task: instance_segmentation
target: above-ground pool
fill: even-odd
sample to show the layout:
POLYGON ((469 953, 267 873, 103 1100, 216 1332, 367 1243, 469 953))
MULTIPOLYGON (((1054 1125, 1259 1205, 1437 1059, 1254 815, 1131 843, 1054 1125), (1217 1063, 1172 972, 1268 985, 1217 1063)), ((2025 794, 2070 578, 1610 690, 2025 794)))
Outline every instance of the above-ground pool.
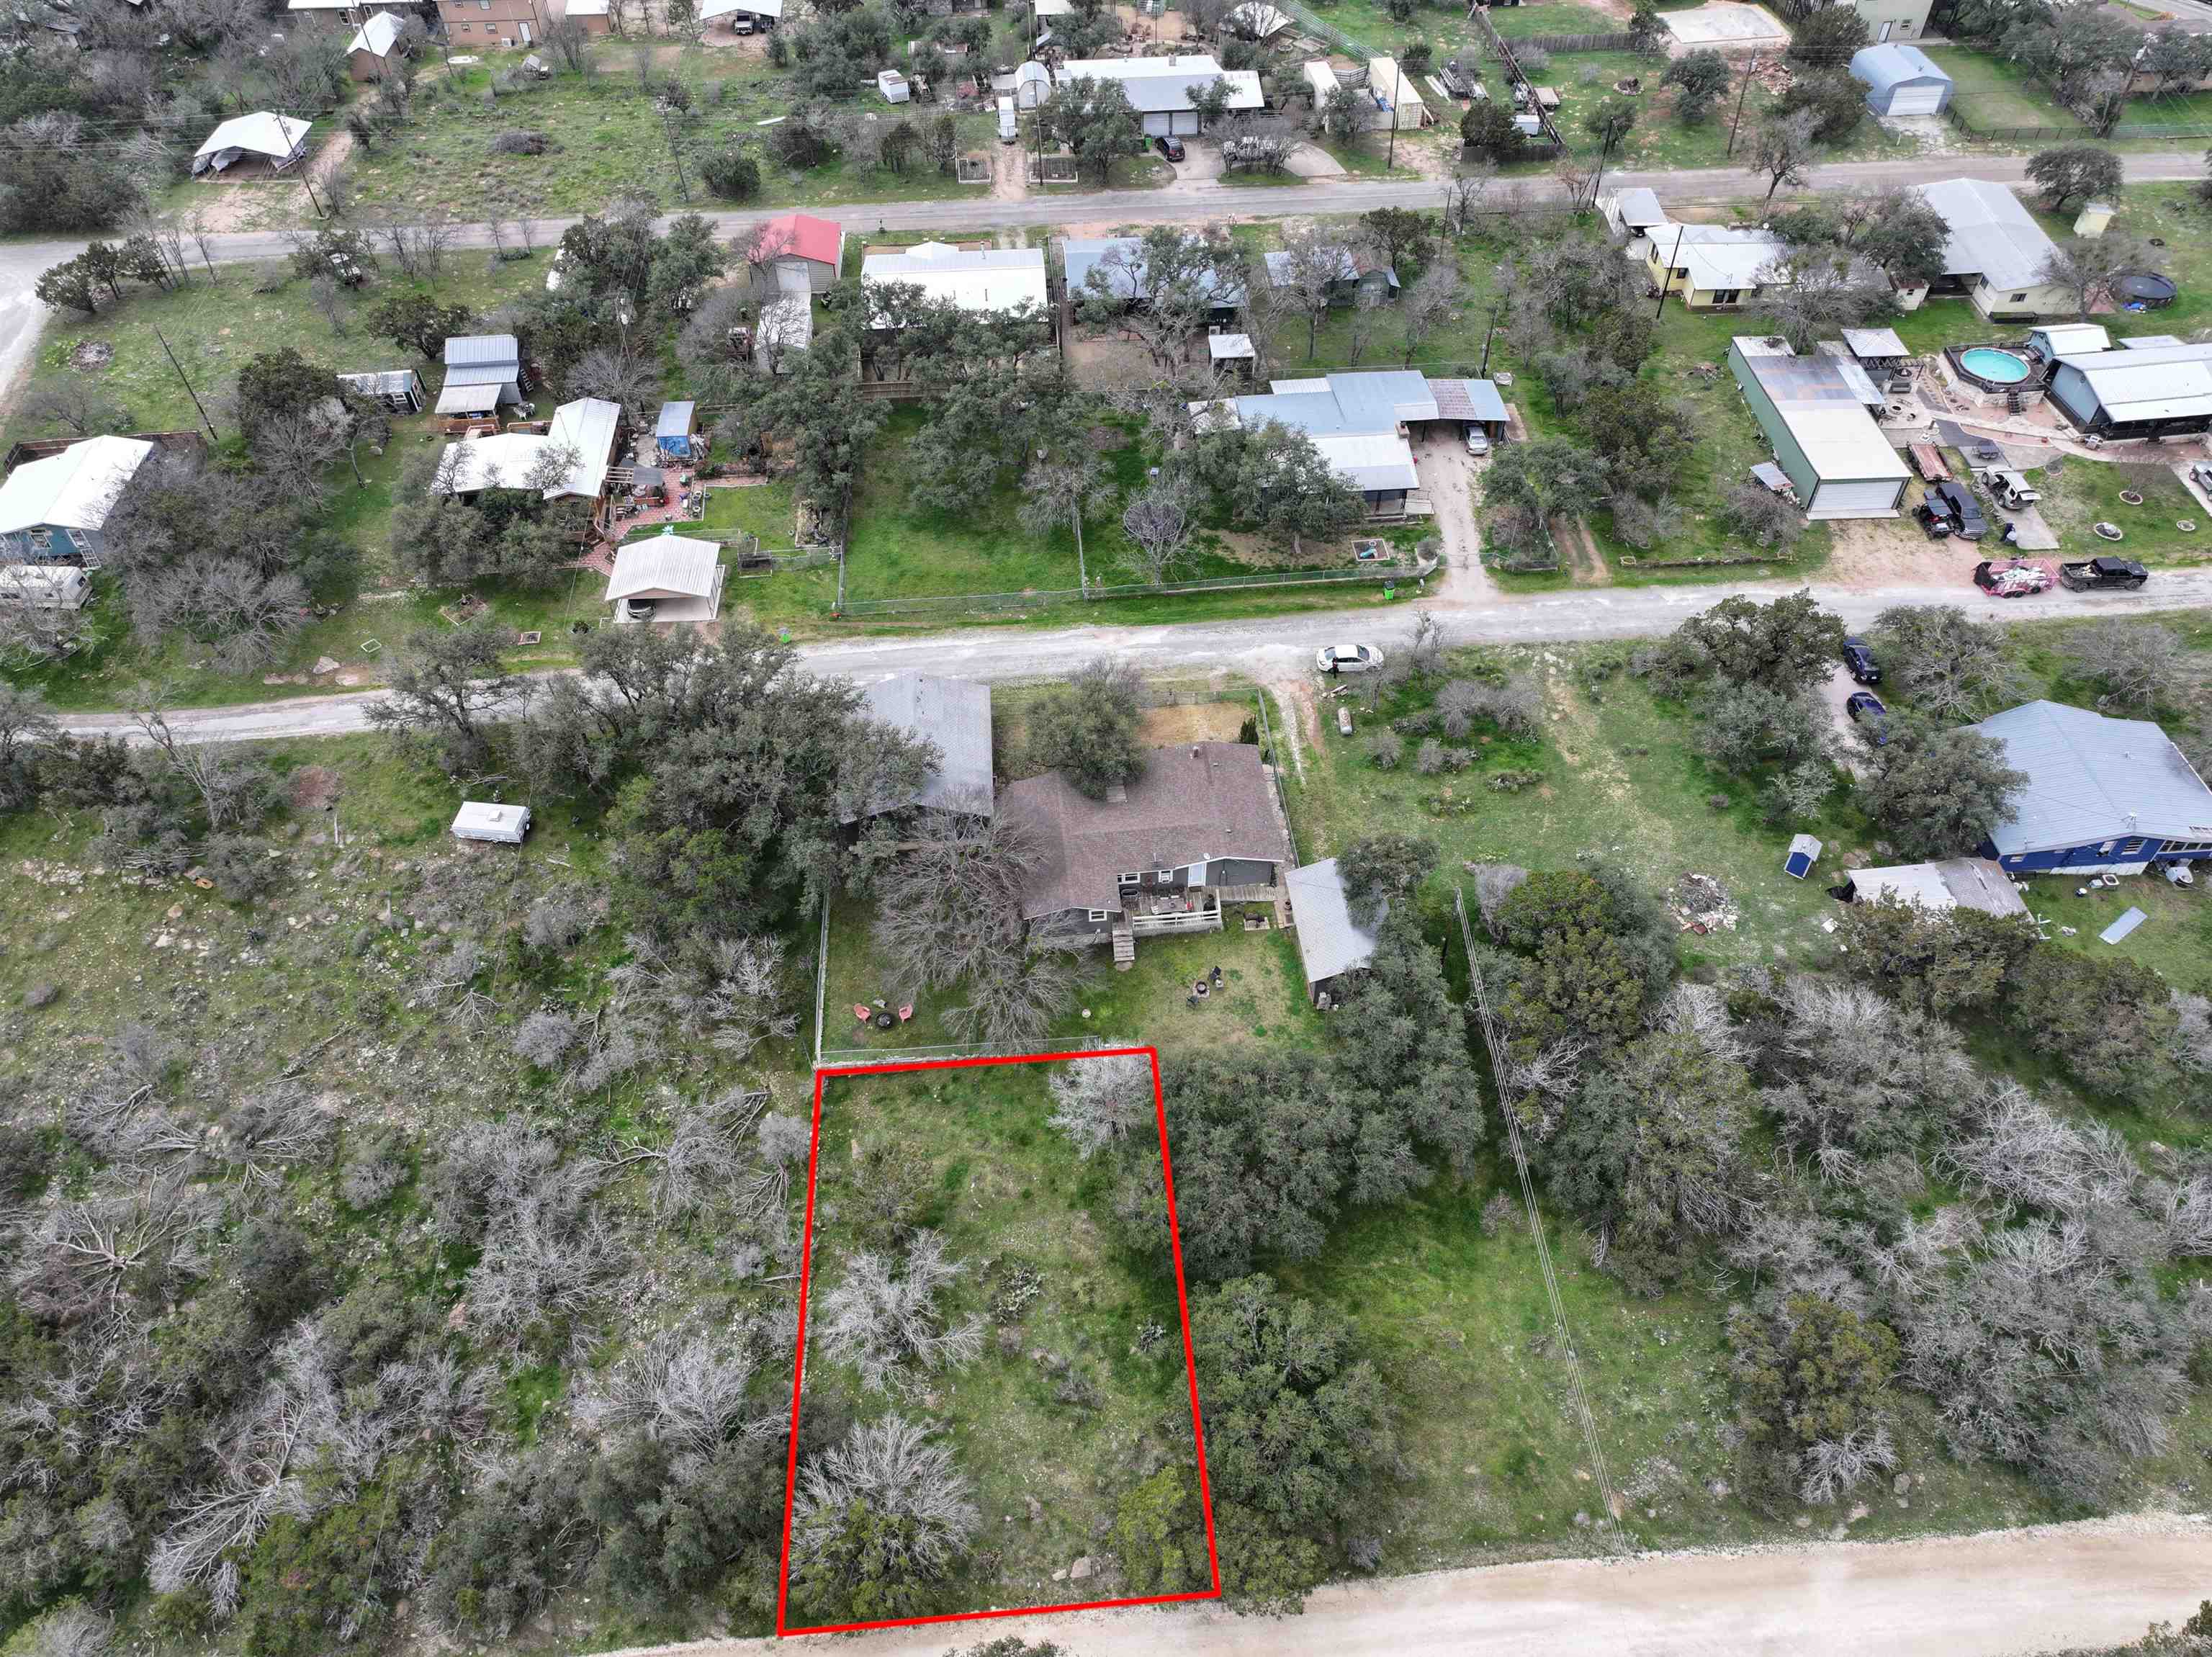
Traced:
POLYGON ((2014 385, 2027 380, 2032 372, 2029 363, 2023 357, 2009 351, 1991 347, 1972 347, 1961 351, 1955 361, 1964 372, 1986 383, 1999 386, 2014 385))

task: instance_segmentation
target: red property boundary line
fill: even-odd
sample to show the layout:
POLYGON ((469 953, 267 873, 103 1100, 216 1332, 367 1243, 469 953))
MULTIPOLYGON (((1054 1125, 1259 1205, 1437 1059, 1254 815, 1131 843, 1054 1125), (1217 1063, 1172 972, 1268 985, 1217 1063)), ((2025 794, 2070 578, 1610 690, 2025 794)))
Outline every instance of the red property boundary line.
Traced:
POLYGON ((787 1492, 775 1628, 779 1637, 846 1632, 1215 1599, 1222 1592, 1185 1278, 1157 1050, 1148 1046, 1028 1055, 887 1063, 816 1069, 787 1474, 787 1492), (793 1628, 787 1621, 801 1388, 804 1378, 808 1305, 823 1087, 828 1079, 977 1066, 1042 1063, 1111 1057, 1145 1057, 1151 1064, 1161 1161, 1212 1586, 1203 1591, 793 1628))

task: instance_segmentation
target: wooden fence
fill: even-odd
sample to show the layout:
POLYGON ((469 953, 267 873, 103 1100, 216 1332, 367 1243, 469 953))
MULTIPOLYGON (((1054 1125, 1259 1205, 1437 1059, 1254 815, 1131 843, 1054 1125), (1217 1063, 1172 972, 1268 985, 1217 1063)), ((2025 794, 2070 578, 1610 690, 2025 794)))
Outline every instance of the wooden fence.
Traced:
MULTIPOLYGON (((1626 32, 1577 34, 1541 34, 1505 37, 1515 48, 1537 48, 1549 53, 1614 52, 1638 52, 1643 47, 1638 37, 1626 32)), ((1663 40, 1658 43, 1663 56, 1663 40)))

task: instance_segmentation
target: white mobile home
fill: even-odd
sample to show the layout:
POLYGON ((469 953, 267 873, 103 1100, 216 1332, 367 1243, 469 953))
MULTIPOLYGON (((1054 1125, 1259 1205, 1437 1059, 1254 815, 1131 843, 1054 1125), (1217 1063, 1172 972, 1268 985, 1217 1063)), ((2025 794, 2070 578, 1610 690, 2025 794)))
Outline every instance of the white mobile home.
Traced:
POLYGON ((91 582, 84 570, 68 564, 18 564, 0 566, 0 605, 27 608, 76 611, 83 608, 91 598, 91 582))

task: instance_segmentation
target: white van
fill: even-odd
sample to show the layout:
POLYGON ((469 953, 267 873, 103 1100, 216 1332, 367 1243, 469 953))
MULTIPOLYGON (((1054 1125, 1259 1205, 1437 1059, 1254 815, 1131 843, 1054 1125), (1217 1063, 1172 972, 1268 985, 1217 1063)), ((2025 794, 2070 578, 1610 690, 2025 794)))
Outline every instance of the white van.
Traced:
POLYGON ((91 583, 85 570, 71 565, 14 564, 0 567, 0 603, 32 608, 75 611, 82 609, 91 599, 91 583))
POLYGON ((459 839, 520 845, 530 827, 532 814, 528 807, 469 801, 464 802, 451 826, 451 833, 459 839))
POLYGON ((1011 94, 1002 94, 996 100, 999 141, 1003 143, 1014 143, 1019 136, 1014 97, 1011 94))

